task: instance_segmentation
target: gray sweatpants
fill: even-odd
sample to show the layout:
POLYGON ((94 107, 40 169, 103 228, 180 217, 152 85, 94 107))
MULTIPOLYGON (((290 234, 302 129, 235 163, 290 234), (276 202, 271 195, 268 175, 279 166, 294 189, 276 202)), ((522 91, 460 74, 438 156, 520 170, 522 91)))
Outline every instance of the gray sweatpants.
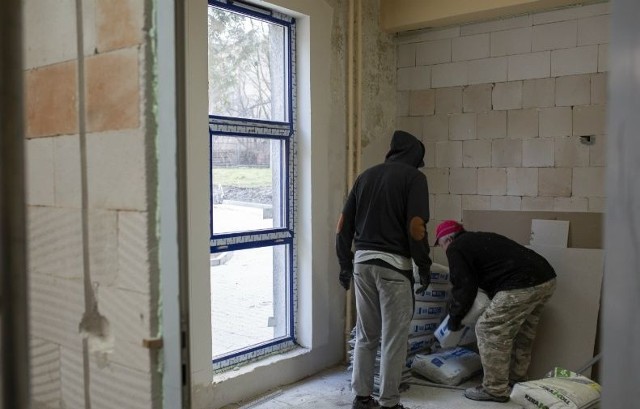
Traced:
POLYGON ((409 280, 397 271, 374 265, 362 264, 354 264, 354 278, 357 314, 356 335, 352 381, 352 390, 357 395, 364 396, 371 395, 373 391, 374 369, 378 345, 381 340, 380 381, 380 394, 379 401, 382 406, 394 406, 400 401, 399 386, 407 354, 409 326, 413 313, 412 291, 409 280))
POLYGON ((541 314, 544 306, 552 295, 556 286, 555 278, 540 285, 521 289, 498 292, 477 322, 475 329, 478 341, 478 346, 484 371, 483 385, 486 390, 497 396, 509 396, 508 383, 524 380, 531 360, 531 352, 541 314))

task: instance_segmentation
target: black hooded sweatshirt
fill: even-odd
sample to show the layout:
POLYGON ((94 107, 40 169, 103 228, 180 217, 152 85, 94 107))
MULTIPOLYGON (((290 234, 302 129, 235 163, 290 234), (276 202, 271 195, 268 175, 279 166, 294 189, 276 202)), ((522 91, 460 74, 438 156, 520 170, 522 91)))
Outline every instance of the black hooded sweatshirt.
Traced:
POLYGON ((336 249, 340 265, 342 270, 353 271, 352 240, 356 250, 372 250, 396 254, 413 259, 420 272, 428 274, 431 264, 426 233, 423 240, 413 240, 410 230, 410 222, 415 217, 420 217, 426 224, 429 219, 429 194, 426 176, 418 168, 424 166, 423 160, 425 152, 424 144, 412 135, 403 131, 395 131, 384 163, 372 167, 363 172, 356 180, 344 207, 336 238, 336 249))
POLYGON ((556 277, 555 271, 545 258, 528 248, 504 236, 489 232, 471 232, 463 231, 456 234, 446 251, 450 272, 450 278, 453 285, 452 292, 453 297, 450 307, 450 325, 457 326, 470 309, 480 288, 487 292, 489 298, 493 298, 497 292, 502 291, 526 288, 536 286, 556 277))

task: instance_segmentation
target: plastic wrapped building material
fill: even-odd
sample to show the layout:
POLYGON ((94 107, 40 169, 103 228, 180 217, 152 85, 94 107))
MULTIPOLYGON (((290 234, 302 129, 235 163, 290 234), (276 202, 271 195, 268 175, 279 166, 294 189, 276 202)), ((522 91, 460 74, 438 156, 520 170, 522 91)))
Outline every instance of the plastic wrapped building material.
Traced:
MULTIPOLYGON (((415 294, 415 301, 422 301, 445 302, 450 301, 451 295, 451 285, 447 283, 438 283, 432 282, 427 288, 423 294, 415 294)), ((421 286, 417 283, 416 283, 414 291, 421 286)))
POLYGON ((422 335, 433 334, 439 326, 440 322, 440 318, 433 318, 429 319, 415 319, 410 322, 409 336, 418 336, 422 335))
POLYGON ((438 302, 416 301, 415 304, 413 319, 442 319, 446 314, 447 310, 447 306, 446 302, 438 302))
POLYGON ((429 355, 422 355, 418 354, 414 359, 411 366, 412 371, 436 383, 447 385, 457 385, 479 373, 482 369, 480 357, 477 353, 468 349, 461 347, 450 349, 444 349, 429 355))
POLYGON ((511 394, 511 400, 527 409, 547 408, 552 409, 590 409, 599 407, 601 392, 600 385, 586 377, 562 368, 555 368, 544 379, 529 381, 515 384, 511 394))
POLYGON ((448 329, 449 315, 445 318, 437 329, 435 335, 442 348, 449 348, 460 345, 467 345, 476 341, 475 330, 475 323, 490 303, 488 296, 484 291, 479 290, 472 306, 461 322, 464 326, 461 330, 453 332, 448 329))

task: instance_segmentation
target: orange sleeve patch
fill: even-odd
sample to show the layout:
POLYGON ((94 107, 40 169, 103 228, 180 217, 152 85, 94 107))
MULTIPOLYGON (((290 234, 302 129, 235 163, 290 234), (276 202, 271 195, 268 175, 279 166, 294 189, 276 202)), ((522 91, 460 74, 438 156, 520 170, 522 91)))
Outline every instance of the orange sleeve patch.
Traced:
POLYGON ((336 234, 339 234, 341 231, 343 227, 344 221, 344 216, 341 212, 336 229, 336 234))
POLYGON ((420 217, 416 216, 411 219, 410 224, 410 234, 413 239, 417 241, 420 241, 424 239, 426 233, 425 224, 424 220, 420 217))

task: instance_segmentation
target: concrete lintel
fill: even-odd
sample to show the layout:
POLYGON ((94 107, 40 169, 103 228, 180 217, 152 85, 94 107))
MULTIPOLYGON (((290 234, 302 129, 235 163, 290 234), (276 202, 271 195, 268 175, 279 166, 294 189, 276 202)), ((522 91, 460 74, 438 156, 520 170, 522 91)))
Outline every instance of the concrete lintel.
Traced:
POLYGON ((387 32, 397 32, 427 28, 442 27, 450 25, 482 21, 521 14, 542 11, 567 6, 599 2, 603 0, 485 0, 481 1, 459 0, 381 0, 380 17, 380 27, 387 32))

